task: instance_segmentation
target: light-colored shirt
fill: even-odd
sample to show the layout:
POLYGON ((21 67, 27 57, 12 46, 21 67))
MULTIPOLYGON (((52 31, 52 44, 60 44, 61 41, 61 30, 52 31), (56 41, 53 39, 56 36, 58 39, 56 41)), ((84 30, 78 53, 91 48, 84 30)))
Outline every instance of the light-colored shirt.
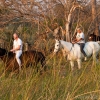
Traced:
POLYGON ((78 43, 85 43, 84 37, 84 33, 82 31, 81 33, 77 33, 76 38, 77 39, 78 39, 82 38, 83 39, 77 42, 78 43))
POLYGON ((21 39, 19 37, 16 41, 15 39, 13 43, 14 48, 17 48, 20 44, 20 50, 22 50, 23 44, 21 39))

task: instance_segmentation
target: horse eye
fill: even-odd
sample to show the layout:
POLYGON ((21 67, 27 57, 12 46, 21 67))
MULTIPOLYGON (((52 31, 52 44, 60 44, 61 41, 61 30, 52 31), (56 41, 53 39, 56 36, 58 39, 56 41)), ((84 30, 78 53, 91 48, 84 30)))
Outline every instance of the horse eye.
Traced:
POLYGON ((57 46, 59 46, 58 44, 57 46))

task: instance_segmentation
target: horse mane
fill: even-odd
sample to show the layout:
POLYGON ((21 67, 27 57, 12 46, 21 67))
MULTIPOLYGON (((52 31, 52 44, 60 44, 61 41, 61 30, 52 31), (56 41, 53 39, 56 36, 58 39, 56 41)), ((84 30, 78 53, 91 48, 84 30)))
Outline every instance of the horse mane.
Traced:
POLYGON ((61 42, 66 44, 71 45, 73 43, 65 41, 64 40, 60 40, 61 42))
POLYGON ((72 47, 73 46, 71 42, 67 42, 67 41, 60 40, 60 41, 63 46, 64 49, 65 47, 68 52, 72 47))

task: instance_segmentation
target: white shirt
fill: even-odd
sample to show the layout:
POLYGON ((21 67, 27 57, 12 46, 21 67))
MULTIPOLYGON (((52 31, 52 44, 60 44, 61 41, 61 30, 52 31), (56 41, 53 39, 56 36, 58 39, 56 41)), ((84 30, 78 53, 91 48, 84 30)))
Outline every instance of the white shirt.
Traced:
POLYGON ((78 43, 85 43, 84 37, 84 33, 82 31, 81 33, 77 33, 76 38, 77 39, 83 38, 81 39, 84 39, 77 42, 78 43))
POLYGON ((21 39, 19 37, 16 41, 15 39, 13 43, 14 48, 17 48, 20 44, 20 50, 22 50, 23 44, 21 39))

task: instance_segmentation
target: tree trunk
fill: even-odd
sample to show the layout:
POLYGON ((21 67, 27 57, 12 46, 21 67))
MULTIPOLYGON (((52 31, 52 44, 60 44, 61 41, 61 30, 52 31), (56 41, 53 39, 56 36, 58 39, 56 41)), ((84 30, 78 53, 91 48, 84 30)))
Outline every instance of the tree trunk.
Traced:
POLYGON ((66 19, 66 41, 70 41, 70 29, 71 29, 70 25, 72 18, 71 19, 72 14, 71 13, 68 15, 68 19, 66 19))
POLYGON ((96 36, 100 36, 99 32, 99 28, 98 19, 96 8, 96 0, 91 0, 92 10, 92 15, 93 25, 93 29, 94 33, 96 36))
POLYGON ((72 4, 74 5, 71 7, 71 8, 67 18, 66 19, 66 26, 65 24, 66 30, 66 41, 70 42, 71 38, 70 36, 71 36, 70 32, 72 19, 73 12, 77 9, 75 8, 82 8, 82 6, 81 6, 76 2, 72 4))

